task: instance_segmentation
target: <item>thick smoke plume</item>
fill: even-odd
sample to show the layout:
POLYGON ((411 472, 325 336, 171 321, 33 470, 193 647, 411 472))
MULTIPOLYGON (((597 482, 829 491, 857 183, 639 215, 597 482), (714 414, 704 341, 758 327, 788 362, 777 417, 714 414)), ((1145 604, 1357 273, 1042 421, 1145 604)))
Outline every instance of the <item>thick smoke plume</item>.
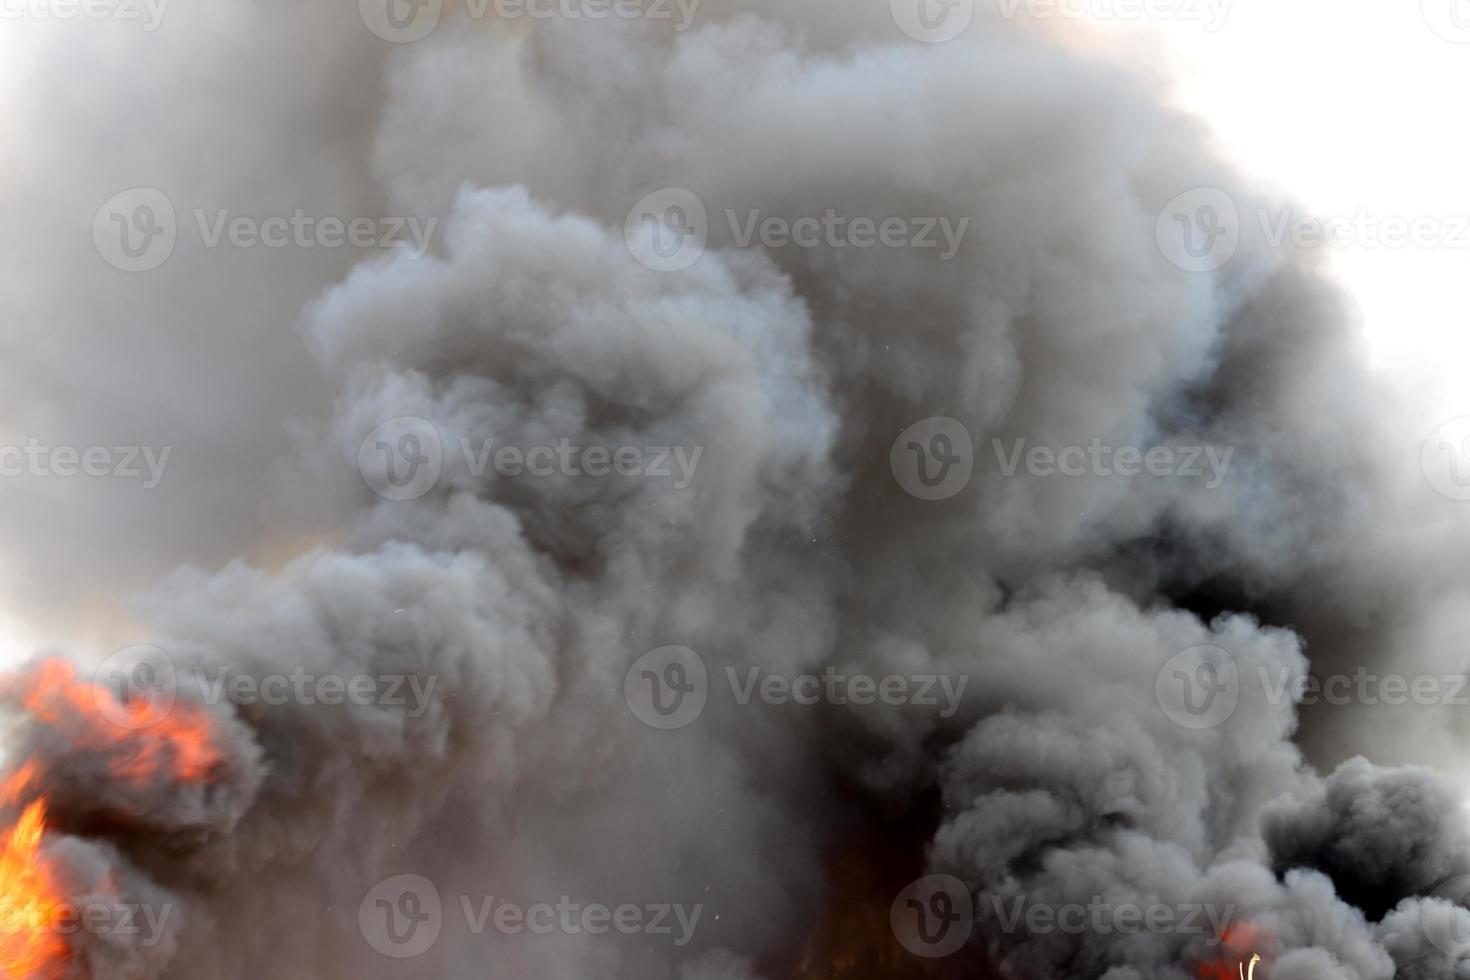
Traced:
MULTIPOLYGON (((1462 934, 1470 914, 1434 891, 1470 866, 1460 799, 1439 775, 1395 763, 1439 762, 1456 724, 1428 711, 1411 730, 1360 712, 1304 712, 1275 692, 1325 667, 1452 670, 1463 603, 1450 602, 1467 534, 1415 473, 1419 422, 1359 365, 1345 304, 1308 256, 1268 247, 1248 221, 1235 258, 1215 272, 1182 271, 1155 241, 1164 205, 1191 188, 1218 187, 1248 210, 1263 199, 1220 160, 1203 125, 1169 108, 1160 83, 1057 37, 979 10, 964 35, 939 45, 906 37, 886 3, 704 0, 686 31, 661 18, 512 20, 451 3, 428 36, 400 45, 375 37, 351 5, 180 4, 153 34, 125 25, 26 24, 4 110, 13 133, 1 297, 17 348, 0 366, 6 428, 69 443, 170 445, 174 467, 155 494, 122 485, 14 484, 3 513, 9 596, 57 626, 85 613, 165 653, 180 682, 172 715, 207 721, 208 765, 181 776, 181 741, 149 749, 146 730, 97 745, 79 711, 22 711, 6 758, 47 773, 51 851, 75 902, 101 887, 174 913, 151 945, 77 936, 67 976, 92 980, 509 976, 654 980, 861 975, 801 960, 808 938, 852 899, 831 884, 834 843, 862 824, 865 853, 963 882, 977 915, 972 937, 933 975, 1180 980, 1210 966, 1221 950, 1207 933, 1032 930, 1006 925, 1011 909, 1091 902, 1229 908, 1276 980, 1462 976, 1457 947, 1431 937, 1462 934), (436 219, 428 253, 206 247, 193 209, 436 219), (559 898, 703 908, 691 939, 467 931, 459 897, 493 895, 525 905, 559 898), (753 213, 793 220, 828 214, 965 221, 956 249, 742 246, 737 228, 753 213), (740 704, 725 681, 749 672, 968 678, 953 704, 740 704), (1205 446, 1230 465, 1220 480, 1004 472, 1018 439, 1026 446, 1205 446), (160 188, 179 211, 179 241, 165 265, 130 276, 99 261, 87 229, 96 205, 132 185, 160 188), (520 476, 478 467, 458 447, 553 446, 678 447, 690 473, 520 476), (387 957, 364 935, 360 905, 384 879, 409 874, 431 880, 444 901, 443 936, 415 959, 387 957), (709 704, 691 725, 658 731, 629 710, 624 678, 642 655, 687 646, 709 670, 709 704), (956 420, 974 439, 973 475, 959 494, 927 501, 901 487, 890 453, 900 432, 931 416, 956 420), (442 471, 427 494, 393 501, 364 486, 363 443, 386 421, 423 419, 442 442, 442 471), (194 683, 292 674, 405 679, 406 703, 211 703, 194 683), (651 268, 654 229, 627 220, 637 201, 668 187, 693 193, 709 214, 709 247, 686 269, 651 268), (1166 709, 1170 663, 1195 670, 1200 647, 1229 653, 1239 702, 1219 725, 1191 728, 1166 709), (120 780, 151 751, 158 769, 120 780)), ((20 706, 44 662, 7 680, 3 696, 20 706)))

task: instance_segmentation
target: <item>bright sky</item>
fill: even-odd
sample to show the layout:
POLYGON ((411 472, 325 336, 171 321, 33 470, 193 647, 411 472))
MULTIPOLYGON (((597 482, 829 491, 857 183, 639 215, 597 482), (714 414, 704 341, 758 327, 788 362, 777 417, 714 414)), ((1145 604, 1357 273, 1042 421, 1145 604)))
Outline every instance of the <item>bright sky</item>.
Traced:
MULTIPOLYGON (((1393 249, 1363 241, 1330 250, 1335 268, 1362 308, 1366 333, 1376 364, 1393 373, 1430 374, 1433 408, 1450 414, 1470 411, 1470 387, 1460 383, 1461 368, 1470 352, 1470 97, 1470 0, 1176 0, 1180 10, 1225 8, 1217 31, 1184 16, 1154 20, 1174 55, 1184 101, 1209 119, 1249 172, 1285 190, 1314 213, 1351 218, 1363 210, 1378 218, 1437 218, 1451 244, 1429 248, 1409 246, 1393 249)), ((1094 10, 1106 10, 1114 0, 1076 0, 1094 10)))
POLYGON ((18 622, 8 616, 0 615, 0 668, 16 663, 33 653, 40 644, 37 638, 28 634, 18 622))

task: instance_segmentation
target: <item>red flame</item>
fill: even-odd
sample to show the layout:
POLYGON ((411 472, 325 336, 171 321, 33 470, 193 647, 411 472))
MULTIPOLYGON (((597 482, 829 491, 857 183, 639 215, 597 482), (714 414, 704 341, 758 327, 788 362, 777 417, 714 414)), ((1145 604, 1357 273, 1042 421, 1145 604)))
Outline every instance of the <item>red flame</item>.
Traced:
MULTIPOLYGON (((107 687, 80 679, 73 664, 59 659, 45 659, 22 674, 0 678, 0 692, 20 705, 33 720, 67 734, 75 751, 101 755, 114 779, 135 784, 166 776, 180 782, 206 782, 220 757, 206 713, 198 705, 143 699, 125 704, 107 687)), ((45 853, 49 799, 45 789, 46 774, 39 760, 24 760, 0 781, 0 917, 0 980, 62 980, 71 954, 57 926, 69 908, 56 864, 45 853)))
POLYGON ((1257 977, 1264 979, 1262 969, 1268 960, 1274 957, 1274 937, 1264 928, 1251 922, 1231 924, 1223 932, 1220 942, 1209 959, 1195 965, 1195 975, 1201 980, 1253 980, 1257 977), (1260 956, 1261 960, 1252 972, 1251 961, 1253 956, 1260 956))

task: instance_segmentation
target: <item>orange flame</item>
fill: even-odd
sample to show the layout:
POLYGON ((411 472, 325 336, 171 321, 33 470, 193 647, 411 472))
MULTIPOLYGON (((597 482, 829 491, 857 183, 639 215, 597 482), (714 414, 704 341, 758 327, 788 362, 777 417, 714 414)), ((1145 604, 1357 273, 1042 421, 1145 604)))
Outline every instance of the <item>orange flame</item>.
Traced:
MULTIPOLYGON (((10 980, 55 980, 62 975, 68 956, 67 945, 54 927, 64 907, 64 900, 55 880, 54 869, 41 852, 46 816, 45 801, 36 800, 25 807, 17 823, 8 829, 0 830, 0 976, 10 980)), ((8 794, 16 789, 8 779, 2 789, 8 794)))
POLYGON ((1197 964, 1195 968, 1195 975, 1201 980, 1255 980, 1256 967, 1263 962, 1261 950, 1269 956, 1274 948, 1274 939, 1266 929, 1251 923, 1237 923, 1229 926, 1224 930, 1214 958, 1197 964))
POLYGON ((11 679, 5 688, 18 691, 23 708, 35 719, 68 730, 78 750, 108 752, 113 776, 123 781, 143 782, 165 771, 181 782, 197 782, 206 778, 220 756, 213 743, 209 718, 197 704, 169 703, 166 707, 149 698, 123 703, 109 687, 79 679, 73 664, 55 657, 39 662, 27 674, 11 679))
MULTIPOLYGON (((37 663, 24 674, 0 678, 0 692, 17 701, 33 719, 68 734, 76 751, 102 754, 114 779, 141 783, 164 774, 180 782, 207 781, 220 758, 207 716, 199 705, 162 703, 148 698, 124 704, 108 687, 79 679, 74 665, 54 657, 37 663)), ((60 980, 65 975, 71 952, 57 927, 69 908, 55 863, 44 854, 48 806, 43 766, 35 759, 24 761, 0 782, 0 809, 20 815, 7 825, 0 823, 0 980, 60 980)))

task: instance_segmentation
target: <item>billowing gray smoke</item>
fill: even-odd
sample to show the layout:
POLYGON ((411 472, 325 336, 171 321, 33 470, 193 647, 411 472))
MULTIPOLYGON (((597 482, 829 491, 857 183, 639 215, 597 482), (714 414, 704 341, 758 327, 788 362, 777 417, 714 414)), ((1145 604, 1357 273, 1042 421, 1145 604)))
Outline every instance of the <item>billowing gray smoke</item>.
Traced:
MULTIPOLYGON (((7 429, 72 444, 172 446, 172 470, 154 493, 121 483, 15 482, 2 515, 12 594, 55 622, 128 596, 172 563, 188 561, 135 608, 182 678, 400 678, 400 697, 200 700, 186 683, 182 706, 213 717, 219 753, 206 791, 165 778, 109 792, 92 756, 44 722, 25 726, 16 744, 46 760, 68 867, 113 866, 133 901, 174 908, 165 936, 145 950, 74 960, 77 976, 112 978, 720 978, 794 976, 808 937, 845 906, 832 874, 833 845, 856 823, 876 827, 884 860, 959 879, 973 901, 974 931, 948 963, 1006 978, 1182 979, 1220 954, 1216 930, 1028 928, 1028 909, 1094 905, 1225 909, 1267 955, 1270 980, 1454 976, 1467 913, 1430 892, 1469 868, 1459 798, 1429 771, 1337 763, 1440 762, 1454 726, 1430 711, 1396 727, 1365 711, 1303 714, 1290 693, 1312 667, 1448 665, 1463 604, 1447 604, 1465 538, 1430 489, 1398 480, 1418 459, 1394 402, 1357 363, 1342 303, 1308 256, 1270 248, 1247 221, 1235 257, 1215 271, 1185 272, 1156 243, 1159 214, 1181 192, 1218 187, 1248 212, 1259 198, 1217 159, 1205 128, 1167 108, 1155 82, 981 9, 962 37, 931 45, 904 35, 887 3, 704 0, 686 31, 677 17, 517 20, 450 4, 427 37, 396 45, 371 34, 352 5, 179 4, 154 33, 125 24, 31 24, 5 124, 20 133, 6 211, 30 219, 3 232, 5 315, 20 324, 16 355, 0 365, 7 429), (428 253, 207 245, 214 216, 291 215, 437 218, 428 253), (178 211, 178 240, 167 263, 130 275, 99 261, 87 229, 96 206, 132 185, 159 188, 178 211), (502 901, 699 908, 688 929, 534 933, 473 920, 502 901), (940 677, 956 697, 807 705, 739 695, 748 676, 940 677), (934 248, 744 240, 751 221, 828 216, 933 220, 934 248), (974 439, 969 482, 937 500, 901 487, 904 430, 930 417, 952 419, 974 439), (1028 453, 1091 446, 1197 448, 1203 474, 1058 476, 1028 453), (629 705, 640 683, 689 673, 629 667, 664 646, 688 647, 708 671, 704 711, 678 728, 629 705), (667 187, 693 194, 709 216, 708 248, 687 268, 660 269, 673 224, 629 222, 630 208, 667 187), (377 914, 429 914, 379 885, 402 874, 428 880, 442 905, 439 939, 402 960, 363 924, 377 914), (637 449, 637 466, 531 476, 496 452, 562 446, 637 449), (1195 725, 1184 679, 1233 677, 1232 711, 1195 725)), ((803 976, 858 976, 817 962, 803 976)))

